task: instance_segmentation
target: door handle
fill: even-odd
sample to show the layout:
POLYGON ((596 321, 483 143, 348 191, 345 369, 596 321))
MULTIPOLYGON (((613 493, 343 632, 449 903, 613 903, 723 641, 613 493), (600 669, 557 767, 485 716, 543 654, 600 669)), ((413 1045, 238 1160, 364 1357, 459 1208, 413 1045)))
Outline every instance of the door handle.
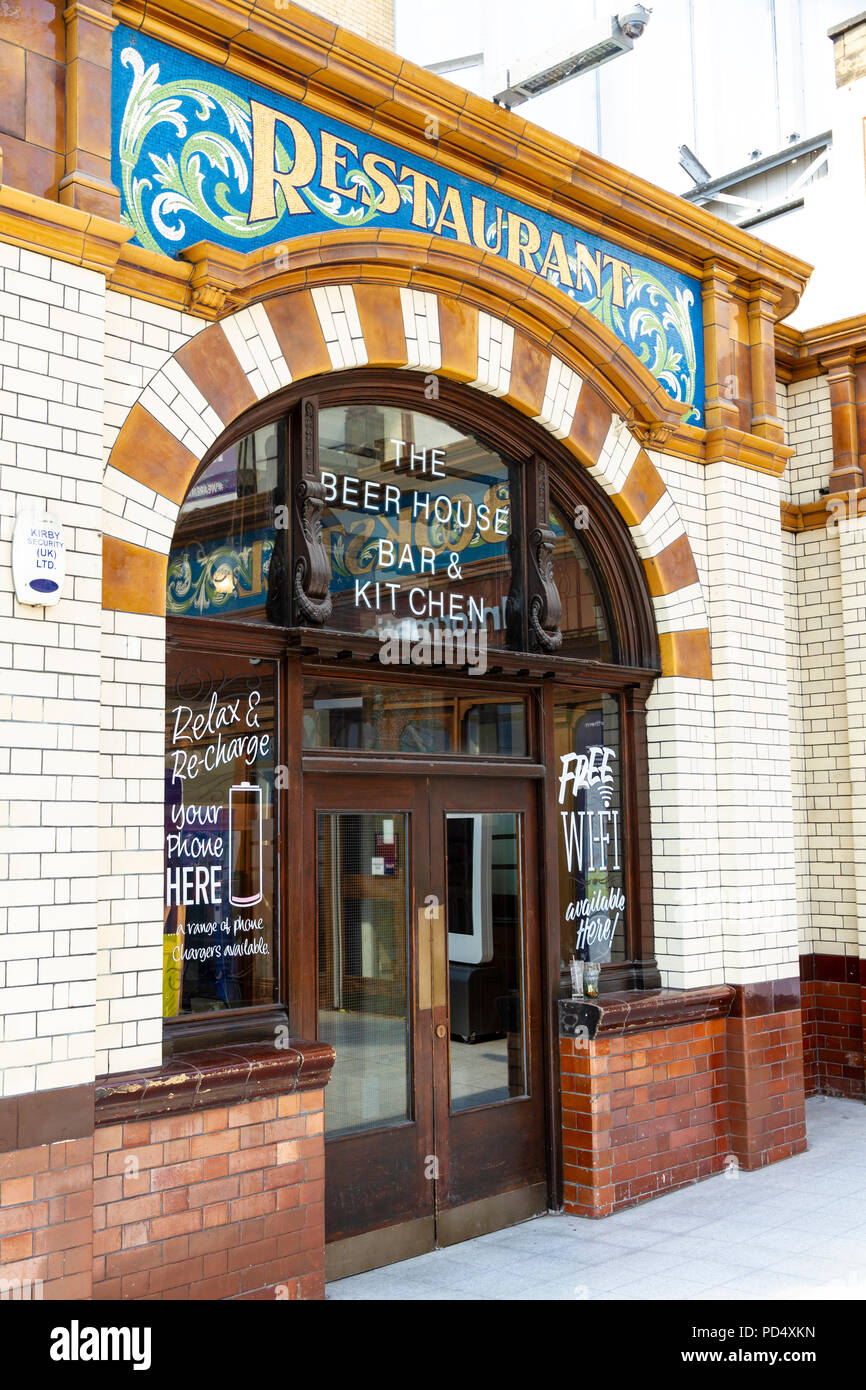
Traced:
POLYGON ((431 922, 427 915, 427 908, 420 908, 417 914, 417 949, 418 971, 417 996, 419 1012, 430 1011, 432 998, 431 927, 431 922))
POLYGON ((432 966, 432 992, 434 1008, 447 1008, 449 1001, 449 981, 447 936, 445 914, 441 905, 437 904, 434 915, 430 918, 432 966))
POLYGON ((418 1010, 425 1011, 434 1008, 447 1008, 449 1001, 449 985, 447 939, 445 928, 445 917, 441 905, 429 905, 417 911, 418 996, 418 1010))

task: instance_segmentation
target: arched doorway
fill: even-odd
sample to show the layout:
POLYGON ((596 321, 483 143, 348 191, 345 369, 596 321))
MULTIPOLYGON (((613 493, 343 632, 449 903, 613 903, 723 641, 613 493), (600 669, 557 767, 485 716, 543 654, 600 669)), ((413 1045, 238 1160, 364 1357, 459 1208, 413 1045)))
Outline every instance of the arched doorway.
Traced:
POLYGON ((613 504, 563 448, 512 409, 468 387, 409 372, 360 369, 309 381, 262 402, 236 421, 208 453, 180 511, 168 564, 170 711, 190 710, 166 727, 174 766, 223 715, 228 753, 222 767, 198 772, 225 842, 222 867, 233 909, 251 907, 231 920, 244 948, 215 964, 210 950, 221 925, 214 903, 186 901, 166 926, 184 965, 165 1001, 173 1047, 194 1046, 203 1033, 264 1038, 288 1015, 290 1031, 333 1042, 338 1059, 326 1101, 326 1205, 331 1273, 349 1273, 504 1225, 556 1203, 559 1155, 553 1009, 574 954, 600 970, 602 988, 657 984, 652 938, 644 705, 659 659, 644 572, 613 504))

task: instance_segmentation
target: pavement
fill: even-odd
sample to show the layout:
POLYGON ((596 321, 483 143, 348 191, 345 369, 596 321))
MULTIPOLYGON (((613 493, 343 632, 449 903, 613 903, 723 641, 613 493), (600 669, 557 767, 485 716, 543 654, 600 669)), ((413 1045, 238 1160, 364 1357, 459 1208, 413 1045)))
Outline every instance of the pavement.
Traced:
POLYGON ((807 1102, 808 1151, 753 1173, 734 1170, 597 1221, 552 1213, 495 1233, 327 1285, 328 1300, 669 1300, 866 1299, 866 1104, 820 1096, 807 1102))

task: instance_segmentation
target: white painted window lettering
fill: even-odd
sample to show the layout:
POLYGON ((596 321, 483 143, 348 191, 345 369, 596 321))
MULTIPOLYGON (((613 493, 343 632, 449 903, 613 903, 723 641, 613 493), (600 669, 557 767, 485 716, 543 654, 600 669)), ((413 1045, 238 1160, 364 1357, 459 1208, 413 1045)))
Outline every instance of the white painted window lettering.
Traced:
POLYGON ((271 1000, 274 970, 265 958, 272 956, 273 908, 273 734, 266 726, 273 718, 273 685, 219 670, 210 680, 200 667, 190 667, 173 690, 170 676, 166 719, 164 1014, 169 1017, 195 1008, 222 1008, 271 1000))
POLYGON ((616 933, 622 922, 626 904, 625 894, 617 881, 621 868, 620 810, 612 804, 615 789, 614 766, 617 751, 607 745, 590 745, 584 752, 571 751, 560 756, 558 800, 560 806, 569 805, 560 811, 561 829, 560 852, 564 859, 564 866, 572 885, 572 897, 565 907, 565 922, 576 923, 574 948, 579 957, 596 961, 608 958, 616 933))
POLYGON ((324 491, 323 536, 331 560, 333 623, 383 639, 395 626, 407 624, 415 641, 425 630, 459 632, 486 629, 488 640, 505 631, 512 565, 507 543, 511 532, 509 468, 505 460, 480 441, 417 412, 405 418, 407 427, 398 435, 385 423, 388 409, 374 405, 360 409, 335 408, 320 413, 320 476, 324 491))

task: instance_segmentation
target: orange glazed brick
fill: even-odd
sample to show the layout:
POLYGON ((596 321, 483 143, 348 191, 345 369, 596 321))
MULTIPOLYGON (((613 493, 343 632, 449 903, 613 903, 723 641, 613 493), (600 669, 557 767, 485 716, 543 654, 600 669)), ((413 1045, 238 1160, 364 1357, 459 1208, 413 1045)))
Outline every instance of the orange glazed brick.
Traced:
POLYGON ((0 1182, 0 1205, 5 1207, 32 1202, 35 1194, 33 1177, 19 1177, 0 1182))
POLYGON ((267 1145, 250 1149, 237 1151, 229 1155, 229 1172, 235 1174, 256 1168, 271 1167, 276 1163, 276 1145, 267 1145))
POLYGON ((242 1127, 239 1131, 240 1139, 240 1149, 246 1149, 260 1147, 264 1144, 264 1122, 258 1123, 242 1127))
POLYGON ((262 1099, 229 1108, 228 1127, 231 1128, 258 1123, 273 1118, 272 1100, 262 1099))
POLYGON ((190 1141, 190 1157, 195 1158, 203 1158, 231 1152, 241 1147, 241 1136, 244 1131, 239 1129, 231 1130, 222 1130, 193 1137, 190 1141))
POLYGON ((164 1160, 164 1147, 163 1143, 155 1144, 149 1144, 145 1143, 110 1151, 107 1155, 107 1171, 109 1175, 116 1174, 127 1174, 133 1166, 131 1160, 141 1169, 147 1169, 162 1164, 164 1160))
POLYGON ((189 1188, 189 1205, 191 1209, 208 1205, 213 1202, 222 1202, 230 1200, 238 1195, 238 1182, 237 1177, 230 1177, 208 1182, 202 1182, 189 1188))
POLYGON ((161 1142, 187 1138, 203 1132, 203 1112, 190 1114, 163 1117, 153 1120, 151 1127, 151 1142, 161 1142))
POLYGON ((203 1120, 202 1133, 210 1133, 226 1129, 228 1125, 228 1107, 217 1107, 219 1108, 209 1109, 203 1112, 203 1120))
POLYGON ((161 1199, 161 1206, 162 1214, 168 1215, 189 1209, 189 1193, 187 1188, 176 1188, 163 1191, 161 1199))

